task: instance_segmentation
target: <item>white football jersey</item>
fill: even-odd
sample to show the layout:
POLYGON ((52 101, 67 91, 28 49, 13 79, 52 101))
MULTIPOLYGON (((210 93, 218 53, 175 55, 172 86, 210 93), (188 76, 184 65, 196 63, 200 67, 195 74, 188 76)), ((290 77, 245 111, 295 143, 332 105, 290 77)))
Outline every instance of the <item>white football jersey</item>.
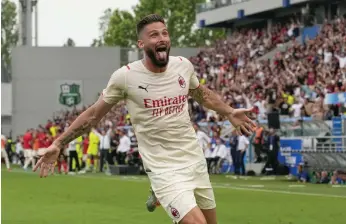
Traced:
POLYGON ((138 148, 146 169, 156 173, 165 172, 176 169, 187 167, 204 159, 203 152, 197 140, 196 134, 192 126, 188 110, 188 93, 189 89, 195 89, 199 87, 199 82, 194 71, 194 67, 188 59, 181 57, 174 57, 170 56, 168 65, 166 71, 161 73, 154 73, 148 70, 144 65, 141 60, 131 63, 115 71, 111 77, 106 89, 103 92, 103 98, 106 103, 113 104, 125 98, 128 111, 131 116, 131 120, 138 142, 138 148))

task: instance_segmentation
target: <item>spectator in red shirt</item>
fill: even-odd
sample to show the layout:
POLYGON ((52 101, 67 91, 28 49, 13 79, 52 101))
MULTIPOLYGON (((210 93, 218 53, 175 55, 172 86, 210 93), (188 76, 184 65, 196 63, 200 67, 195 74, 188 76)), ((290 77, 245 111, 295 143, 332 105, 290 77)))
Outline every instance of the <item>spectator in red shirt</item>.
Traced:
POLYGON ((43 128, 39 128, 38 133, 37 131, 38 145, 39 149, 38 150, 38 154, 41 154, 42 152, 46 147, 46 134, 43 128))
POLYGON ((35 161, 33 153, 33 131, 34 130, 30 129, 24 134, 23 139, 23 145, 25 161, 24 166, 24 170, 27 170, 27 168, 31 161, 32 167, 36 166, 35 165, 35 161))

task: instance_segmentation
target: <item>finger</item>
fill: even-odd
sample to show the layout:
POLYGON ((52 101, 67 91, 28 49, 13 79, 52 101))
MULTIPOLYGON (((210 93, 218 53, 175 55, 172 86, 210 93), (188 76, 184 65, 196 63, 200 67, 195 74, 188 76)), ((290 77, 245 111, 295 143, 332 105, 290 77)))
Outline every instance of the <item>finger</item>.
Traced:
POLYGON ((241 128, 241 129, 243 132, 244 133, 248 135, 252 134, 251 133, 250 130, 249 130, 244 126, 246 125, 242 125, 241 128))
POLYGON ((49 173, 50 169, 50 165, 47 164, 44 169, 43 172, 43 177, 47 177, 49 173))
POLYGON ((46 149, 43 150, 38 152, 38 156, 42 157, 43 156, 46 154, 46 149))
POLYGON ((53 175, 54 174, 55 164, 53 164, 55 163, 51 164, 51 169, 50 167, 51 175, 53 175))
POLYGON ((43 157, 41 157, 36 164, 33 169, 33 172, 37 172, 35 171, 41 166, 43 159, 43 157))
POLYGON ((245 113, 249 112, 253 112, 254 108, 252 107, 253 108, 242 109, 242 112, 246 112, 245 113))
POLYGON ((246 121, 253 127, 251 128, 256 128, 257 127, 256 123, 249 118, 246 119, 246 121))
POLYGON ((235 135, 240 136, 239 131, 237 130, 235 130, 235 135))
POLYGON ((42 162, 41 166, 40 167, 40 178, 44 177, 43 176, 43 172, 45 165, 46 164, 42 162))
POLYGON ((239 136, 243 135, 242 134, 239 126, 238 125, 235 129, 235 134, 239 136))
POLYGON ((250 121, 249 123, 245 123, 247 128, 248 129, 252 132, 256 131, 255 130, 255 129, 250 121))

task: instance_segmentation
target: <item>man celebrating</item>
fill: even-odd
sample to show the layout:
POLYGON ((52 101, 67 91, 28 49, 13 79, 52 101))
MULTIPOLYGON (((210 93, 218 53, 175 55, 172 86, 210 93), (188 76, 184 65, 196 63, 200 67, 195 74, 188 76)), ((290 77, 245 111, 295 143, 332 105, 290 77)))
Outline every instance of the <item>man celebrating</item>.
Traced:
POLYGON ((40 167, 40 177, 46 177, 64 146, 74 139, 93 127, 110 111, 113 106, 121 100, 126 99, 127 107, 138 142, 138 149, 140 153, 153 190, 165 211, 175 222, 201 224, 199 223, 217 224, 215 199, 207 170, 206 161, 197 139, 189 117, 187 102, 188 95, 204 106, 228 118, 239 134, 245 133, 250 134, 256 125, 246 116, 253 109, 234 109, 224 103, 218 95, 204 86, 200 86, 192 64, 184 57, 169 57, 170 45, 169 34, 163 18, 156 14, 146 16, 137 24, 138 42, 138 47, 144 50, 144 58, 127 65, 115 71, 102 95, 97 102, 80 115, 64 133, 45 151, 35 167, 34 172, 40 167))

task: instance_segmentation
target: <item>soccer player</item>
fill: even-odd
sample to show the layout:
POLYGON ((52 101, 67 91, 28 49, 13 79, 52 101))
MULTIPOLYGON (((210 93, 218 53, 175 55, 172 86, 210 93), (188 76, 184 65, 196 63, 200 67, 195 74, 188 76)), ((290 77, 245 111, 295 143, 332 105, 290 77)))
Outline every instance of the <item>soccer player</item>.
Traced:
POLYGON ((61 150, 71 141, 96 125, 111 109, 119 101, 126 99, 128 111, 131 116, 131 120, 138 142, 138 149, 140 153, 153 190, 162 206, 170 217, 176 222, 184 224, 190 223, 199 224, 217 224, 216 211, 216 206, 212 187, 210 182, 205 159, 189 117, 187 101, 189 96, 204 106, 227 117, 239 134, 246 133, 250 134, 255 125, 247 116, 251 109, 234 109, 224 103, 218 95, 204 86, 200 86, 193 65, 186 58, 169 56, 170 48, 170 38, 163 17, 153 14, 145 17, 137 24, 138 42, 138 47, 144 50, 144 58, 124 66, 113 73, 105 89, 97 102, 80 115, 64 133, 43 153, 41 158, 33 170, 40 168, 40 177, 46 177, 51 169, 61 150))

